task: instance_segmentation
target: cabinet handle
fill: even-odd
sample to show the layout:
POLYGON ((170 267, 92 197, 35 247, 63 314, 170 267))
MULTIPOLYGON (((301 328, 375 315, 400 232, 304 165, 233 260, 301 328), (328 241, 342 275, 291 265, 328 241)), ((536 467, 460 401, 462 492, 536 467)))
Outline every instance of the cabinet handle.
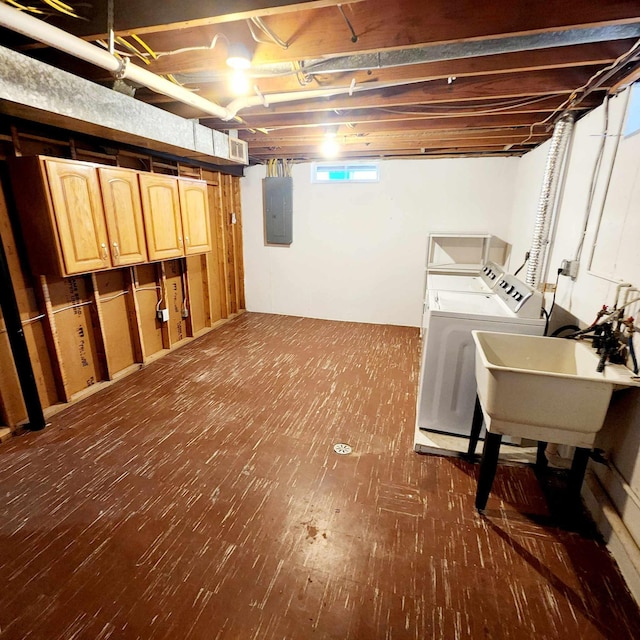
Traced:
POLYGON ((183 241, 182 237, 179 236, 178 239, 179 246, 182 247, 183 245, 183 241))
POLYGON ((106 243, 101 243, 102 253, 102 259, 103 261, 107 261, 108 257, 107 247, 106 243))
POLYGON ((188 246, 190 245, 190 241, 188 236, 186 236, 185 239, 186 245, 188 246))
POLYGON ((118 243, 114 241, 113 244, 114 253, 114 257, 119 257, 120 255, 118 243))

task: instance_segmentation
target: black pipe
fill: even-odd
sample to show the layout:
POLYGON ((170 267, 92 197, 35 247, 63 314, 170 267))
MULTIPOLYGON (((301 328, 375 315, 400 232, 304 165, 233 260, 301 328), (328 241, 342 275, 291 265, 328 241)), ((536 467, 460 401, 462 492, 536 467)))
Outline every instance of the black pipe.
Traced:
POLYGON ((0 307, 2 311, 24 401, 29 422, 25 427, 32 430, 39 430, 44 428, 46 424, 26 341, 4 247, 0 240, 0 307))

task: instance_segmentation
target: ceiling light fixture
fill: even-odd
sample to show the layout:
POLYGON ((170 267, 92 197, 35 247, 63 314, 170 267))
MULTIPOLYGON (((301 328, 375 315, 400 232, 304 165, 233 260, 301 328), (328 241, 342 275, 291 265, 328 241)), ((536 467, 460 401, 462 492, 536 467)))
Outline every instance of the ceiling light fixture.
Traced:
POLYGON ((234 69, 231 73, 229 79, 229 87, 234 96, 239 96, 247 95, 250 90, 250 82, 243 69, 234 69))
POLYGON ((247 48, 242 43, 231 43, 228 47, 227 57, 226 62, 227 66, 237 70, 241 68, 245 70, 251 68, 251 57, 247 48))
POLYGON ((332 132, 327 132, 321 146, 321 151, 323 156, 328 159, 334 158, 338 156, 340 152, 340 146, 337 140, 337 134, 332 132))

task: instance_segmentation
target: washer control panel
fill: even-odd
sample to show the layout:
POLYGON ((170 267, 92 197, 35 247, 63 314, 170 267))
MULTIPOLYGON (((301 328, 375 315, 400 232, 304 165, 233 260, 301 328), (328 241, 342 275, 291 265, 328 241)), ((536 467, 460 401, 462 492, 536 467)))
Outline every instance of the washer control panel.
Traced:
POLYGON ((504 269, 493 262, 487 262, 481 267, 480 274, 481 278, 490 289, 494 289, 504 273, 504 269))
POLYGON ((496 293, 518 317, 527 318, 538 318, 541 316, 542 300, 542 294, 531 287, 514 276, 507 274, 502 274, 498 279, 497 283, 494 289, 496 293))

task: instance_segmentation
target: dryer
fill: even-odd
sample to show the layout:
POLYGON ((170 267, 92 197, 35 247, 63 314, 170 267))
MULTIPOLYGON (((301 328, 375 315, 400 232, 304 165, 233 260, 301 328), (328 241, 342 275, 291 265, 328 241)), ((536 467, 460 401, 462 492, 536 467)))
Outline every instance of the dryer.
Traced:
POLYGON ((512 275, 503 274, 497 281, 495 289, 489 293, 471 293, 463 291, 429 290, 424 324, 425 336, 423 340, 416 418, 418 429, 467 436, 470 432, 476 394, 475 367, 475 349, 471 333, 472 329, 533 335, 543 335, 545 322, 540 316, 542 304, 542 295, 512 275))

